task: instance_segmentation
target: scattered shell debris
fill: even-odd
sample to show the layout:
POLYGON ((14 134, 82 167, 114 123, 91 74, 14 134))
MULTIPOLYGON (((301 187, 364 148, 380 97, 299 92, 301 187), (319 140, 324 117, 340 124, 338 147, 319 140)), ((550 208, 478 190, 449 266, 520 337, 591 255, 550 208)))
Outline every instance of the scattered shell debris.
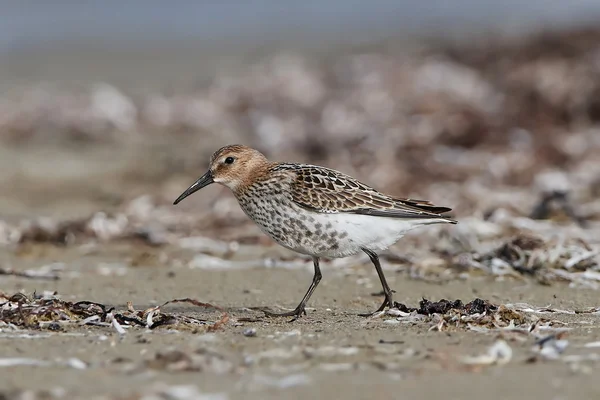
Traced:
POLYGON ((543 359, 550 360, 554 360, 559 359, 566 349, 569 344, 569 341, 563 338, 566 336, 566 332, 561 332, 556 334, 552 334, 541 338, 542 339, 537 340, 532 349, 532 351, 536 353, 543 359))
POLYGON ((164 383, 157 383, 146 389, 143 392, 139 397, 136 397, 137 400, 227 400, 230 398, 228 394, 219 392, 215 393, 207 393, 201 390, 196 385, 168 385, 164 383))
POLYGON ((15 270, 10 268, 0 268, 0 275, 10 275, 18 277, 22 277, 32 279, 39 279, 56 280, 60 279, 60 272, 64 270, 65 265, 61 263, 55 263, 53 264, 45 265, 35 270, 29 269, 22 271, 15 270))
POLYGON ((477 365, 503 365, 509 363, 512 359, 513 355, 513 351, 506 341, 502 340, 498 340, 490 347, 486 353, 478 356, 466 356, 461 359, 462 362, 466 364, 477 365))
POLYGON ((75 358, 70 358, 66 360, 59 360, 49 361, 37 359, 27 358, 0 358, 0 368, 5 367, 25 366, 48 367, 60 366, 69 367, 75 369, 82 370, 88 368, 88 365, 83 361, 79 359, 75 358))

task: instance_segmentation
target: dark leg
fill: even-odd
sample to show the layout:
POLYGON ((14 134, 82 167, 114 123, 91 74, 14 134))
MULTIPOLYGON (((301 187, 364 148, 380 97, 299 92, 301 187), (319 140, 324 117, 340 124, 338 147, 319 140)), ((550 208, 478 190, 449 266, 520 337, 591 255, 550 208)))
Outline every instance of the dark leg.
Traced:
POLYGON ((314 267, 314 274, 312 282, 303 298, 296 308, 292 311, 283 313, 273 313, 263 310, 266 316, 273 317, 286 317, 293 316, 292 322, 302 315, 302 313, 306 314, 305 309, 306 304, 320 281, 322 277, 319 265, 319 257, 313 257, 314 267))
POLYGON ((386 280, 379 261, 379 257, 373 251, 366 249, 362 249, 369 257, 375 267, 384 291, 385 298, 382 304, 375 312, 371 313, 359 314, 361 316, 365 316, 367 317, 379 312, 383 311, 387 306, 392 307, 393 305, 392 291, 389 286, 386 280))

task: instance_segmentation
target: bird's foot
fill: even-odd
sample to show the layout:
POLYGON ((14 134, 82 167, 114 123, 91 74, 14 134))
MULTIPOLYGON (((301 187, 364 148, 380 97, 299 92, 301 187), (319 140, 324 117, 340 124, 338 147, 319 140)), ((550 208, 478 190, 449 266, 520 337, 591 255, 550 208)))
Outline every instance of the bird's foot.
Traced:
POLYGON ((364 317, 371 317, 384 311, 386 307, 393 307, 393 302, 391 294, 389 294, 385 299, 381 305, 376 311, 369 313, 362 313, 358 314, 359 316, 364 317))
POLYGON ((306 315, 306 313, 304 305, 300 305, 293 310, 288 312, 278 313, 274 313, 266 310, 262 310, 266 317, 293 317, 289 322, 293 322, 297 320, 302 314, 306 315))

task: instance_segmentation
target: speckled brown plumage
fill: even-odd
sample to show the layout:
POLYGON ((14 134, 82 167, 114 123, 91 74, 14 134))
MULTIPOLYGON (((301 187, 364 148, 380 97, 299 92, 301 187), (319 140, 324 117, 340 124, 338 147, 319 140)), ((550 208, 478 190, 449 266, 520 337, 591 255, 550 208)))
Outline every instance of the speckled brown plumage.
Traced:
POLYGON ((291 197, 301 207, 320 213, 352 213, 395 218, 445 218, 440 214, 451 211, 451 208, 443 207, 437 207, 428 201, 404 198, 395 198, 381 193, 369 186, 353 178, 338 171, 323 167, 303 164, 277 163, 268 170, 274 172, 287 171, 295 176, 289 186, 291 197))

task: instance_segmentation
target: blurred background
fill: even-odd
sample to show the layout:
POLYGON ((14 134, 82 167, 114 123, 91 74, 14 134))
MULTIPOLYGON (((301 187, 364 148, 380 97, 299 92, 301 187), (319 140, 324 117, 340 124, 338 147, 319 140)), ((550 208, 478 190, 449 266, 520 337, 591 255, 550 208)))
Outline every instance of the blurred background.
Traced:
POLYGON ((539 0, 501 2, 468 0, 415 2, 402 0, 305 2, 277 1, 182 1, 176 5, 157 1, 118 3, 55 1, 4 2, 0 19, 0 243, 17 243, 30 240, 63 242, 87 235, 110 238, 133 232, 160 230, 188 234, 194 231, 217 237, 234 237, 247 221, 232 197, 213 187, 174 208, 170 203, 206 168, 209 155, 222 144, 241 143, 256 147, 274 159, 322 164, 345 172, 394 195, 429 199, 437 204, 453 207, 457 216, 492 220, 509 216, 558 219, 583 226, 599 217, 600 165, 600 29, 600 2, 589 0, 554 2, 539 0))
POLYGON ((112 1, 0 0, 0 368, 0 399, 101 398, 96 394, 109 392, 121 399, 252 399, 281 398, 282 389, 295 398, 385 398, 408 392, 408 398, 598 398, 598 386, 590 377, 598 360, 598 290, 600 286, 600 0, 361 0, 298 1, 280 0, 112 1), (293 323, 262 318, 261 307, 295 307, 313 273, 312 261, 272 243, 243 213, 228 189, 213 184, 174 207, 172 202, 206 170, 211 153, 232 142, 256 147, 273 160, 315 163, 343 171, 384 192, 451 207, 459 223, 417 229, 380 256, 397 303, 391 315, 365 320, 354 315, 381 305, 380 281, 366 254, 323 262, 324 280, 311 298, 307 317, 293 323), (484 360, 458 365, 463 355, 479 353, 484 360), (134 394, 163 390, 167 383, 179 385, 169 394, 134 394), (193 304, 165 305, 165 300, 194 298, 193 304), (39 389, 19 396, 6 390, 39 389), (224 308, 217 313, 204 302, 224 308))

